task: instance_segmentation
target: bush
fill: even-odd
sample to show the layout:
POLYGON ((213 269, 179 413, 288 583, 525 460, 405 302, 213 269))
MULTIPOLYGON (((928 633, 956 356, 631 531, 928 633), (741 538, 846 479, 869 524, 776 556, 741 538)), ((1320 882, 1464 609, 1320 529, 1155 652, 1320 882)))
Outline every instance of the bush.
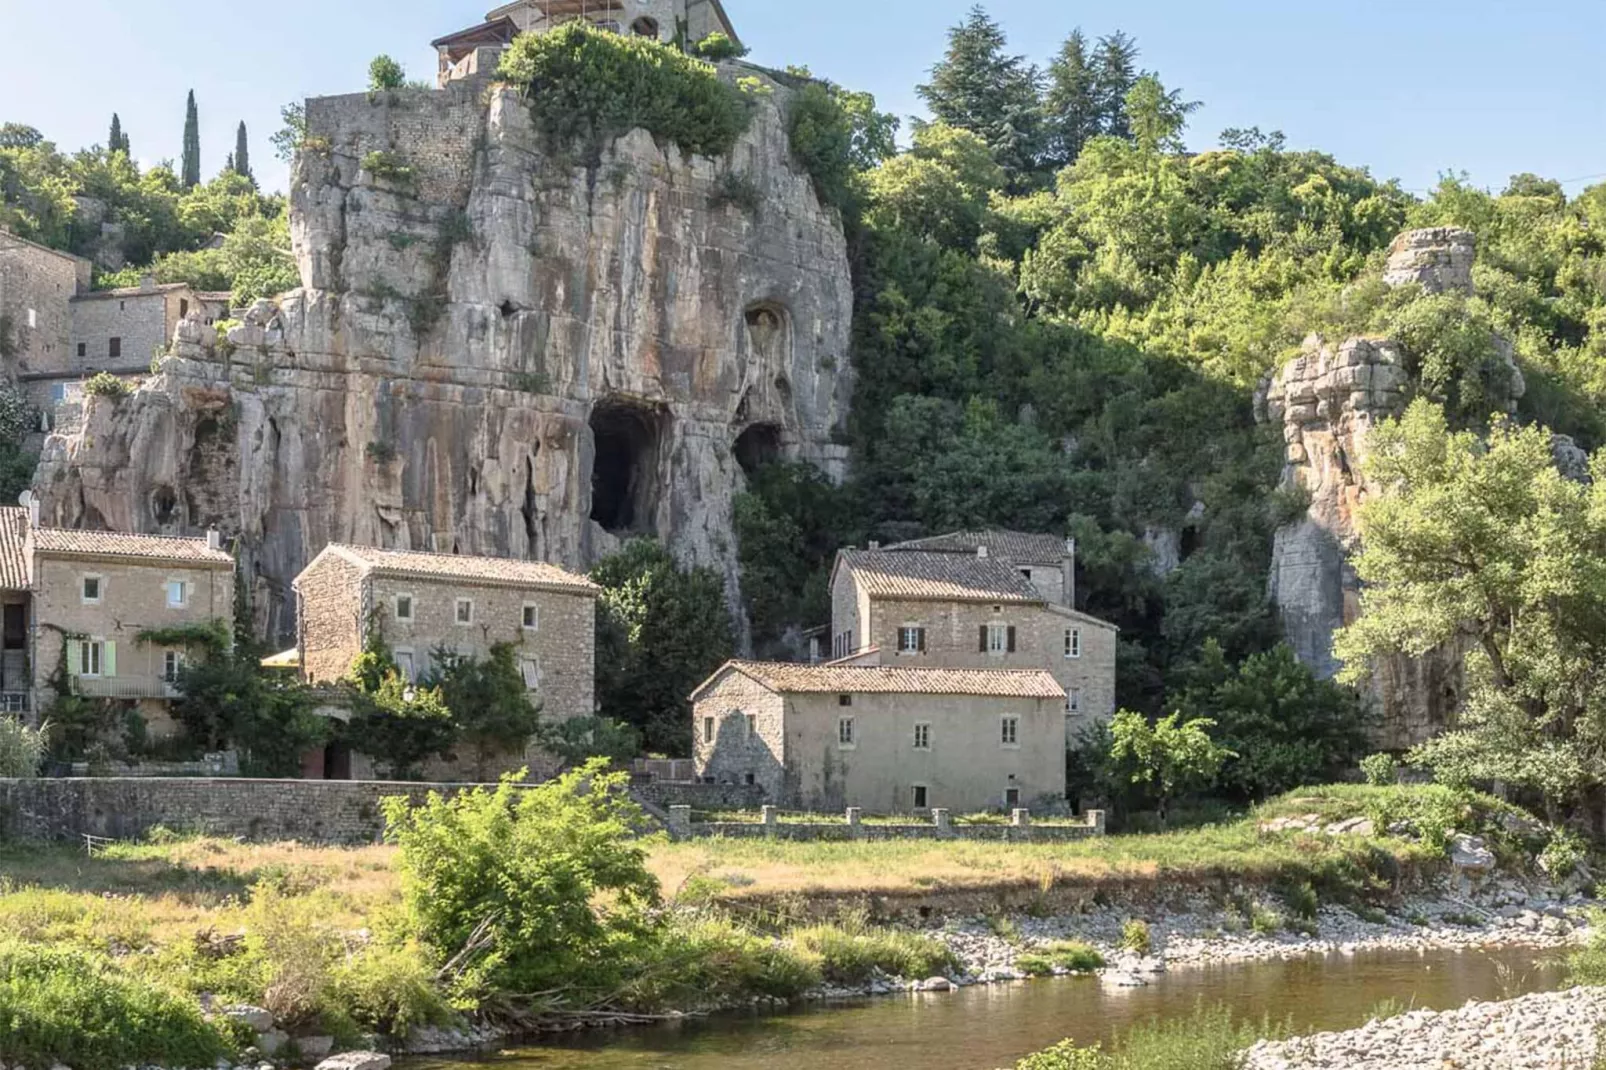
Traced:
POLYGON ((788 114, 788 133, 792 154, 811 177, 819 200, 847 214, 854 202, 853 121, 830 87, 822 83, 810 82, 792 98, 788 114))
POLYGON ((1572 876, 1587 858, 1588 850, 1586 843, 1576 832, 1567 828, 1558 828, 1552 835, 1550 840, 1540 854, 1538 860, 1541 870, 1553 880, 1564 880, 1572 876))
POLYGON ((36 777, 46 750, 48 734, 45 729, 32 729, 10 716, 0 715, 0 778, 31 779, 36 777))
POLYGON ((1100 1044, 1082 1048, 1069 1040, 1019 1061, 1014 1070, 1235 1070, 1242 1065, 1242 1051, 1264 1036, 1273 1039, 1287 1030, 1274 1028, 1269 1021, 1257 1025, 1235 1021, 1227 1008, 1199 1008, 1188 1017, 1153 1021, 1136 1027, 1122 1038, 1119 1053, 1105 1053, 1100 1044))
POLYGON ((762 205, 762 194, 755 182, 747 175, 732 171, 723 173, 716 182, 710 203, 716 209, 732 206, 737 207, 750 214, 757 215, 762 205))
POLYGON ((743 57, 748 54, 748 50, 723 33, 715 31, 691 46, 690 52, 694 55, 712 62, 716 62, 743 57))
POLYGON ((381 54, 371 61, 369 68, 369 92, 377 92, 398 89, 404 86, 406 81, 405 71, 401 64, 390 56, 381 54))
POLYGON ((1367 784, 1376 787, 1385 787, 1394 785, 1398 782, 1399 763, 1393 755, 1379 752, 1364 758, 1360 763, 1360 768, 1367 784))
POLYGON ((1586 946, 1572 952, 1567 959, 1567 979, 1570 984, 1589 986, 1606 986, 1606 911, 1595 910, 1590 913, 1589 923, 1591 936, 1586 946))
POLYGON ((335 1001, 362 1030, 389 1036, 403 1037, 416 1027, 448 1024, 456 1015, 436 984, 435 972, 422 948, 410 943, 398 946, 374 945, 366 948, 335 968, 330 978, 330 993, 335 1001))
POLYGON ((1043 976, 1053 973, 1056 969, 1080 973, 1092 972, 1104 967, 1105 959, 1092 945, 1079 941, 1056 941, 1034 951, 1016 957, 1016 967, 1031 976, 1043 976))
POLYGON ((130 1065, 159 1065, 171 1067, 211 1067, 218 1058, 233 1054, 229 1041, 203 1018, 198 1005, 167 989, 122 973, 105 957, 60 947, 0 945, 0 1063, 38 1067, 65 1064, 77 1070, 111 1070, 130 1065))
POLYGON ((1152 947, 1150 929, 1146 922, 1140 919, 1130 919, 1123 924, 1122 937, 1120 946, 1124 949, 1136 952, 1141 955, 1148 955, 1152 947))
POLYGON ((717 1006, 756 995, 789 1000, 800 997, 822 982, 820 959, 793 946, 750 933, 719 915, 677 913, 648 957, 619 996, 621 1005, 643 1012, 669 1007, 680 1009, 717 1006))
POLYGON ((1308 882, 1302 882, 1287 889, 1283 897, 1286 906, 1294 917, 1313 922, 1317 917, 1319 906, 1319 898, 1313 886, 1308 882))
POLYGON ((400 185, 410 184, 414 176, 413 170, 399 154, 386 151, 372 151, 363 156, 362 169, 368 172, 376 179, 400 185))
POLYGON ((844 919, 833 925, 821 925, 796 930, 790 934, 791 943, 801 951, 817 957, 821 973, 825 980, 841 984, 861 984, 874 978, 879 973, 906 979, 921 979, 958 970, 960 964, 956 955, 939 941, 914 932, 870 929, 863 917, 844 919))
POLYGON ((84 385, 84 392, 90 396, 118 399, 127 396, 131 391, 129 385, 122 379, 112 373, 102 371, 89 378, 84 385))
POLYGON ((653 40, 611 34, 575 20, 550 33, 520 35, 504 55, 498 72, 502 79, 517 88, 529 103, 537 123, 554 143, 584 146, 588 163, 596 164, 608 143, 635 128, 644 128, 658 140, 676 143, 685 152, 715 157, 728 153, 750 121, 749 102, 741 90, 721 82, 713 66, 653 40))

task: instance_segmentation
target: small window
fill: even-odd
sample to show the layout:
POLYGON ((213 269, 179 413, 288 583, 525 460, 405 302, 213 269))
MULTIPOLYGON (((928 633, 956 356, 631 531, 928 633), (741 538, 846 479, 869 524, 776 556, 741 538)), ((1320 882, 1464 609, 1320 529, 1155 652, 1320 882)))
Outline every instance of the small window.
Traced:
POLYGON ((164 651, 163 670, 163 680, 170 684, 176 683, 184 664, 184 656, 182 651, 164 651))
POLYGON ((1014 747, 1019 746, 1019 721, 1017 717, 1009 716, 1001 719, 1001 745, 1007 747, 1014 747))
POLYGON ((525 631, 539 631, 540 617, 539 605, 532 603, 526 603, 522 610, 522 626, 525 631))
POLYGON ((416 682, 416 671, 413 651, 407 650, 396 650, 393 655, 399 674, 404 681, 410 684, 416 682))
POLYGON ((185 608, 188 604, 188 582, 181 580, 170 580, 165 584, 166 598, 168 608, 185 608))
POLYGON ((119 300, 119 311, 126 311, 126 301, 119 300))
POLYGON ((76 353, 78 358, 85 358, 87 355, 87 343, 79 342, 76 347, 76 353))
POLYGON ((523 658, 521 662, 521 674, 528 690, 534 691, 539 689, 542 677, 539 661, 534 658, 523 658))
POLYGON ((1066 710, 1067 714, 1075 714, 1081 712, 1081 690, 1073 688, 1067 691, 1066 710))
POLYGON ((82 641, 79 646, 79 675, 89 677, 100 677, 103 672, 105 642, 98 640, 82 641))
POLYGON ((1022 568, 1018 570, 1021 576, 1031 582, 1033 575, 1031 568, 1022 568))
POLYGON ((984 653, 999 656, 1014 652, 1016 647, 1016 632, 1014 627, 1003 623, 993 623, 982 626, 981 648, 984 653))
POLYGON ((751 772, 744 773, 744 784, 748 786, 752 786, 756 784, 756 775, 751 772))
POLYGON ((753 714, 744 714, 747 739, 751 740, 757 737, 757 733, 756 716, 753 714))
POLYGON ((708 743, 713 742, 715 734, 715 718, 711 716, 705 716, 703 719, 703 742, 708 743))
POLYGON ((121 354, 121 337, 113 337, 109 339, 108 348, 108 356, 112 358, 120 358, 121 354))
POLYGON ((412 621, 414 617, 414 602, 413 595, 396 595, 395 602, 395 616, 398 621, 412 621))
POLYGON ((839 747, 851 747, 855 745, 855 730, 854 717, 841 717, 838 724, 839 738, 839 747))
POLYGON ((81 590, 81 597, 84 604, 98 605, 102 602, 104 581, 100 576, 91 575, 82 577, 81 590))
POLYGON ((1064 656, 1068 659, 1077 659, 1081 657, 1081 634, 1079 629, 1072 628, 1066 630, 1064 634, 1064 656))
POLYGON ((840 707, 851 707, 853 704, 852 694, 843 694, 839 696, 838 702, 840 707))
POLYGON ((474 604, 472 599, 456 599, 455 620, 458 625, 472 625, 474 617, 474 604))
POLYGON ((899 654, 918 654, 926 651, 926 629, 917 625, 907 625, 899 629, 899 654))
POLYGON ((914 727, 913 747, 917 750, 931 750, 932 725, 928 723, 916 723, 914 727))
POLYGON ((179 302, 179 306, 180 318, 186 318, 189 310, 189 303, 187 299, 181 298, 179 302))
POLYGON ((912 789, 912 800, 914 809, 920 810, 928 808, 928 790, 926 785, 914 785, 912 789))
MULTIPOLYGON (((59 404, 65 402, 67 394, 67 389, 66 384, 60 383, 56 383, 51 388, 51 397, 53 402, 59 404)), ((84 346, 80 345, 80 351, 84 346)))

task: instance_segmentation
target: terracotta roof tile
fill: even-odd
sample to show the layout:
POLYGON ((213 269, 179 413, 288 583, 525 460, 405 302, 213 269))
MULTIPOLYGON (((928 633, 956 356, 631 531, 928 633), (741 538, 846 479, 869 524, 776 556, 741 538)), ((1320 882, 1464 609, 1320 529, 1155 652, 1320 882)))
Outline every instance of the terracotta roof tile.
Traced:
POLYGON ((24 508, 0 508, 0 589, 15 591, 29 589, 29 568, 25 546, 28 527, 28 510, 24 508))
POLYGON ((74 296, 71 300, 81 301, 163 295, 191 289, 187 283, 170 283, 166 284, 156 284, 153 288, 147 289, 140 286, 98 290, 74 296))
POLYGON ((868 667, 755 662, 737 660, 729 662, 698 690, 699 694, 728 670, 740 672, 776 692, 802 694, 829 693, 835 694, 872 693, 1063 699, 1065 691, 1049 672, 1041 670, 987 670, 872 666, 868 667))
POLYGON ((375 574, 401 577, 465 581, 496 586, 542 588, 592 595, 600 593, 600 588, 584 577, 547 563, 522 560, 382 549, 348 545, 333 545, 329 548, 375 574))
POLYGON ((227 551, 210 548, 204 538, 187 538, 69 529, 38 528, 31 534, 35 552, 55 556, 81 556, 134 558, 211 567, 233 567, 234 559, 227 551))
POLYGON ((1025 603, 1042 603, 1043 596, 1027 579, 1003 560, 966 554, 899 550, 843 550, 840 559, 843 566, 849 568, 871 596, 923 600, 1025 603))
POLYGON ((1065 538, 1053 535, 1024 533, 1011 531, 967 531, 908 541, 883 548, 889 551, 925 551, 975 554, 979 547, 986 545, 991 556, 1016 564, 1059 565, 1066 553, 1065 538))

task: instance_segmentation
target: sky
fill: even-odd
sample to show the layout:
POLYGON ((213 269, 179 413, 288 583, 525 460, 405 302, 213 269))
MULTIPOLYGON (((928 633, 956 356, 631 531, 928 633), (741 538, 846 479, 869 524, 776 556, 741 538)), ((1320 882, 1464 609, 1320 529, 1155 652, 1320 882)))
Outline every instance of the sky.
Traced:
MULTIPOLYGON (((1314 148, 1425 193, 1446 172, 1467 172, 1476 184, 1499 189, 1513 173, 1530 172, 1565 181, 1571 193, 1606 175, 1606 0, 989 0, 985 6, 1008 33, 1012 50, 1044 64, 1074 27, 1093 38, 1120 29, 1138 38, 1144 66, 1204 105, 1192 118, 1187 140, 1194 149, 1210 147, 1223 128, 1256 126, 1285 133, 1292 148, 1314 148)), ((0 120, 32 124, 66 150, 105 141, 112 111, 119 112, 137 158, 150 163, 179 156, 186 92, 195 89, 201 116, 203 172, 220 170, 242 119, 249 126, 253 166, 265 187, 283 190, 288 177, 268 142, 283 104, 302 97, 363 90, 371 57, 393 54, 415 78, 434 78, 431 39, 481 21, 491 0, 277 0, 271 5, 230 0, 79 0, 69 8, 44 0, 0 0, 0 41, 8 45, 0 79, 0 120)), ((973 0, 723 0, 754 61, 768 66, 803 65, 844 85, 874 92, 882 109, 907 117, 923 112, 915 89, 944 50, 946 30, 963 17, 973 0)))

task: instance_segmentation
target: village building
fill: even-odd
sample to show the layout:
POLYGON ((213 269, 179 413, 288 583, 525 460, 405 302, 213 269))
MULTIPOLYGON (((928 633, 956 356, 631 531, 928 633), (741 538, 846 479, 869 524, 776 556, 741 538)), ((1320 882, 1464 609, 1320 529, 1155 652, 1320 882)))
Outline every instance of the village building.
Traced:
POLYGON ((651 38, 666 43, 695 43, 716 32, 739 41, 721 0, 517 0, 489 12, 485 22, 431 42, 439 55, 438 85, 443 88, 450 83, 494 74, 502 53, 519 33, 544 33, 572 20, 584 20, 611 32, 651 38))
POLYGON ((1032 670, 785 664, 731 661, 692 694, 696 774, 704 781, 761 786, 768 800, 785 808, 824 812, 855 806, 875 814, 944 808, 960 812, 1063 805, 1066 784, 1064 692, 1049 672, 1032 670))
POLYGON ((1075 548, 1073 542, 1050 536, 990 531, 957 533, 890 546, 840 552, 832 577, 832 657, 840 663, 963 669, 1041 670, 1050 673, 1063 689, 1066 729, 1073 742, 1086 726, 1114 715, 1117 626, 1075 609, 1075 548))
POLYGON ((298 598, 299 664, 308 683, 326 683, 344 679, 372 636, 381 638, 409 682, 426 676, 439 653, 485 659, 497 645, 515 646, 520 670, 529 691, 539 698, 544 719, 562 721, 595 714, 594 686, 595 604, 601 589, 585 578, 542 562, 330 545, 293 582, 298 598))
POLYGON ((91 288, 92 262, 34 243, 7 232, 0 232, 0 359, 5 373, 21 376, 54 368, 68 358, 72 333, 70 301, 91 288))

